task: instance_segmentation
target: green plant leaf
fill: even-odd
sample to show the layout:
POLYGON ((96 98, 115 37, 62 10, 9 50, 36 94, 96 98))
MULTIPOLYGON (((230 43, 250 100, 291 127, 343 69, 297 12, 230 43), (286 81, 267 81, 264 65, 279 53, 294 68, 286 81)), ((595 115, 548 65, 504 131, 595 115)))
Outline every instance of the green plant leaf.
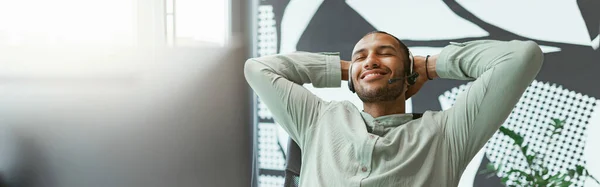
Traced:
POLYGON ((518 174, 517 175, 517 177, 523 176, 524 177, 531 177, 531 175, 523 171, 516 169, 511 169, 511 170, 507 172, 507 176, 509 176, 513 174, 514 173, 518 174))
POLYGON ((534 177, 530 176, 532 175, 527 175, 526 177, 526 181, 534 181, 534 177))
POLYGON ((490 162, 490 164, 489 162, 486 166, 486 169, 489 170, 495 171, 496 169, 494 164, 490 162))
POLYGON ((558 186, 563 187, 567 187, 571 185, 573 183, 570 181, 565 181, 561 182, 558 186))
POLYGON ((552 118, 553 124, 554 127, 561 128, 564 126, 565 122, 565 120, 561 120, 557 118, 552 118))
POLYGON ((523 137, 519 135, 513 131, 509 129, 502 126, 499 129, 502 133, 508 136, 512 139, 513 139, 514 143, 520 147, 522 146, 523 141, 523 137))
POLYGON ((548 178, 548 180, 550 183, 554 183, 558 179, 560 174, 556 174, 551 176, 548 178))
POLYGON ((527 152, 528 150, 528 145, 524 145, 526 146, 521 147, 521 151, 525 154, 529 153, 527 152))
POLYGON ((565 120, 561 120, 557 118, 553 118, 552 120, 553 122, 552 127, 553 125, 554 129, 553 131, 558 132, 559 132, 563 129, 565 124, 565 120))
POLYGON ((506 184, 507 180, 508 182, 509 177, 507 176, 501 178, 501 182, 502 184, 506 184))
POLYGON ((565 121, 563 120, 561 120, 557 118, 552 118, 552 122, 553 122, 551 125, 553 128, 551 135, 552 136, 556 134, 560 134, 562 130, 564 127, 565 121))
POLYGON ((551 182, 549 183, 553 183, 558 185, 564 181, 567 176, 568 175, 561 173, 559 173, 555 175, 550 177, 548 180, 549 181, 551 182))
POLYGON ((543 168, 542 173, 542 175, 544 175, 548 174, 549 170, 547 168, 543 168))
POLYGON ((515 180, 517 181, 513 181, 518 185, 523 186, 522 184, 524 184, 520 181, 522 180, 515 180))
POLYGON ((547 186, 549 182, 545 180, 540 176, 536 176, 535 182, 536 186, 547 186))
POLYGON ((484 169, 478 172, 480 173, 477 174, 482 174, 495 173, 497 170, 494 165, 494 164, 490 162, 490 164, 489 162, 486 166, 486 169, 484 169))
POLYGON ((482 169, 484 170, 481 170, 477 173, 481 175, 491 173, 489 172, 493 172, 494 171, 490 171, 486 169, 482 169))
POLYGON ((591 175, 587 175, 597 183, 600 184, 600 182, 595 178, 591 175))
POLYGON ((574 178, 576 173, 576 171, 572 169, 569 169, 568 171, 567 169, 567 173, 570 178, 574 178))
POLYGON ((580 165, 576 165, 576 171, 578 175, 584 175, 585 170, 586 171, 585 167, 580 165))
POLYGON ((490 170, 485 169, 478 172, 480 173, 477 173, 481 175, 485 174, 494 173, 494 171, 490 171, 490 170))
POLYGON ((526 158, 527 163, 528 163, 530 166, 535 158, 535 155, 527 155, 526 158))

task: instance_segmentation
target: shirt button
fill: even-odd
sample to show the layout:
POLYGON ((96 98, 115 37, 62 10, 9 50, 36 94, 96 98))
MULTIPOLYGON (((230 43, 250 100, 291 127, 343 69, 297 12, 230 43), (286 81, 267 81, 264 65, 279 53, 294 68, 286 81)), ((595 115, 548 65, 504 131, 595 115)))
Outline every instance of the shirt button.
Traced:
POLYGON ((367 170, 367 167, 364 167, 364 166, 360 169, 364 172, 368 171, 367 170))

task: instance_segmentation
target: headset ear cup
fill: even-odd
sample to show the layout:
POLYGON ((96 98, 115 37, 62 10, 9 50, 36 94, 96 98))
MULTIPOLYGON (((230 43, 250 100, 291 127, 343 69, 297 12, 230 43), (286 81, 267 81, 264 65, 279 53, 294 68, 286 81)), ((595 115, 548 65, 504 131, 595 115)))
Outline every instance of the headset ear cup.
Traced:
POLYGON ((354 84, 353 86, 352 77, 352 65, 350 65, 348 75, 348 84, 349 90, 353 93, 355 93, 354 84))
POLYGON ((352 93, 356 93, 355 92, 352 81, 349 79, 348 81, 348 85, 349 89, 352 93))
POLYGON ((414 72, 413 74, 409 75, 407 81, 409 85, 414 85, 416 82, 419 75, 418 73, 414 72))
POLYGON ((414 72, 414 58, 410 50, 408 50, 410 63, 410 70, 408 78, 407 76, 407 81, 409 85, 413 85, 415 84, 417 79, 419 75, 417 72, 414 72))

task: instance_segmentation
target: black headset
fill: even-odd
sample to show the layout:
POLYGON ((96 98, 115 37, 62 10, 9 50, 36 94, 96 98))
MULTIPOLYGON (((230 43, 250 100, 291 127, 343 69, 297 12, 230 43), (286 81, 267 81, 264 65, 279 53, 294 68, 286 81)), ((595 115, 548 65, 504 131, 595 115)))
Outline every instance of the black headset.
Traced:
MULTIPOLYGON (((417 72, 413 72, 414 63, 414 59, 412 53, 408 49, 409 59, 410 61, 409 74, 407 77, 407 81, 409 85, 410 86, 415 84, 417 79, 419 75, 417 72)), ((354 84, 353 86, 352 77, 352 66, 351 64, 349 68, 348 79, 348 86, 351 92, 354 93, 355 93, 354 84)), ((388 83, 391 84, 396 81, 400 80, 404 80, 403 76, 402 78, 393 78, 388 80, 388 83)))

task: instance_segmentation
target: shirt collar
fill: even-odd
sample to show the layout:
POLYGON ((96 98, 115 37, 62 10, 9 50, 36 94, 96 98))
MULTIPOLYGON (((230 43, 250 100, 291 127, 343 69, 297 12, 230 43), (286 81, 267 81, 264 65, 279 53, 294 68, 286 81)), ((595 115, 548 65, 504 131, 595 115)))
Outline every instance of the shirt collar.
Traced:
POLYGON ((372 127, 377 126, 392 127, 396 127, 406 123, 412 120, 413 120, 413 114, 394 114, 382 116, 375 118, 371 116, 371 115, 361 110, 361 114, 367 126, 372 127))

